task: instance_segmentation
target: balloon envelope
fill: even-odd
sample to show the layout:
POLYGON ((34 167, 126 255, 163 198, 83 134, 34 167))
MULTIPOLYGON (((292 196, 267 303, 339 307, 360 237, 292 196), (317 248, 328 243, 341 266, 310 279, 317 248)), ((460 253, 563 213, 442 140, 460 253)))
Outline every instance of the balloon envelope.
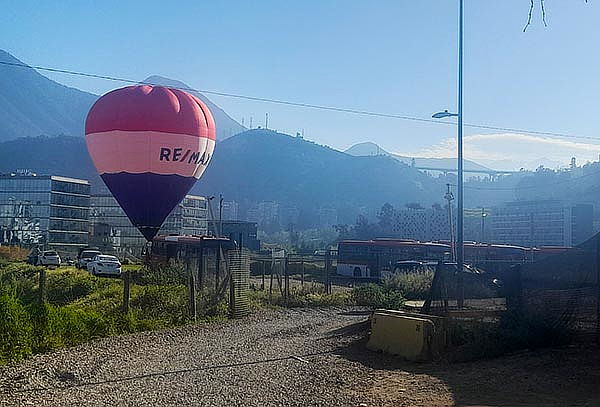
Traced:
POLYGON ((177 204, 182 200, 202 174, 211 160, 216 140, 216 130, 213 116, 205 104, 196 97, 180 90, 158 86, 140 85, 126 87, 109 92, 96 101, 88 114, 85 128, 87 148, 97 170, 105 183, 131 221, 149 241, 153 239, 165 219, 177 204))

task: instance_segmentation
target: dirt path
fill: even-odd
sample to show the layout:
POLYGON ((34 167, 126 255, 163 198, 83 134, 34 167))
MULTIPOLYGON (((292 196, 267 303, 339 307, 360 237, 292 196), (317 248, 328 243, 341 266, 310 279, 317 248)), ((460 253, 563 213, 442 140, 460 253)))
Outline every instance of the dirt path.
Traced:
POLYGON ((16 366, 0 368, 0 406, 40 405, 55 406, 363 406, 448 406, 454 405, 529 406, 600 405, 600 358, 596 352, 573 349, 532 353, 486 361, 448 365, 406 363, 391 357, 369 352, 364 349, 364 316, 350 309, 333 309, 329 308, 266 312, 250 318, 218 324, 202 325, 164 331, 109 338, 51 354, 37 356, 16 366))

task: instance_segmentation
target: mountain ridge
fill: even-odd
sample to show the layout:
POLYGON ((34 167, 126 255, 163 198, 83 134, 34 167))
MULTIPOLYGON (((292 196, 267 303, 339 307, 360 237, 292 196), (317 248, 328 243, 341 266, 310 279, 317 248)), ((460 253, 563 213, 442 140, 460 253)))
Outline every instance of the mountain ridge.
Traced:
MULTIPOLYGON (((63 135, 68 136, 83 136, 86 116, 91 107, 100 96, 95 94, 61 84, 46 77, 33 68, 10 65, 0 65, 0 142, 22 137, 53 136, 63 135)), ((229 116, 226 112, 200 92, 189 91, 206 103, 213 114, 217 127, 217 140, 223 140, 246 129, 229 116)), ((189 89, 185 83, 153 74, 144 81, 162 86, 172 86, 189 89)), ((19 65, 27 65, 7 52, 0 49, 0 62, 19 65)))

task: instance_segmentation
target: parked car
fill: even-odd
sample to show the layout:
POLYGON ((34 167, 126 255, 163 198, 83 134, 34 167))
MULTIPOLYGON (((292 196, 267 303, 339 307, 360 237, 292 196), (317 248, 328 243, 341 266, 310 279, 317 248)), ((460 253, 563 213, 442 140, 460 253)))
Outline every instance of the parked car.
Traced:
POLYGON ((118 258, 114 256, 110 255, 96 255, 92 260, 87 263, 87 269, 92 275, 121 276, 121 264, 118 258))
POLYGON ((43 251, 38 257, 37 261, 37 265, 54 266, 60 266, 61 262, 61 261, 60 257, 56 251, 52 250, 47 250, 49 251, 43 251))
POLYGON ((95 249, 88 249, 86 250, 82 250, 79 254, 76 265, 77 268, 86 269, 87 269, 87 264, 91 261, 97 256, 102 254, 99 250, 95 249))

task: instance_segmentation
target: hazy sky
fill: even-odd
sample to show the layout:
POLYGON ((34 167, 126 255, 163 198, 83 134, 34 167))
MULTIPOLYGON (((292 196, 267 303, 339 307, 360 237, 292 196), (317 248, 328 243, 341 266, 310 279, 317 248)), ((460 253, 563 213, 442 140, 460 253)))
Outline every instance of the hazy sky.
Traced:
MULTIPOLYGON (((0 19, 0 46, 26 63, 84 71, 141 80, 155 73, 183 81, 191 87, 295 101, 425 117, 443 108, 456 109, 457 0, 321 1, 73 1, 23 1, 4 2, 0 19)), ((582 0, 545 0, 548 27, 544 28, 537 0, 530 29, 522 33, 529 9, 529 0, 465 0, 465 122, 600 137, 600 117, 598 110, 600 59, 600 5, 582 0)), ((374 141, 389 151, 434 156, 452 156, 456 127, 278 106, 221 97, 210 97, 236 119, 262 125, 266 111, 270 113, 270 127, 291 133, 304 129, 306 137, 341 150, 361 141, 374 141)), ((581 161, 598 159, 600 147, 590 140, 546 140, 535 137, 508 136, 466 128, 466 156, 497 167, 535 166, 538 162, 566 165, 573 154, 581 161)), ((106 81, 43 73, 64 84, 101 94, 122 84, 106 81)))

